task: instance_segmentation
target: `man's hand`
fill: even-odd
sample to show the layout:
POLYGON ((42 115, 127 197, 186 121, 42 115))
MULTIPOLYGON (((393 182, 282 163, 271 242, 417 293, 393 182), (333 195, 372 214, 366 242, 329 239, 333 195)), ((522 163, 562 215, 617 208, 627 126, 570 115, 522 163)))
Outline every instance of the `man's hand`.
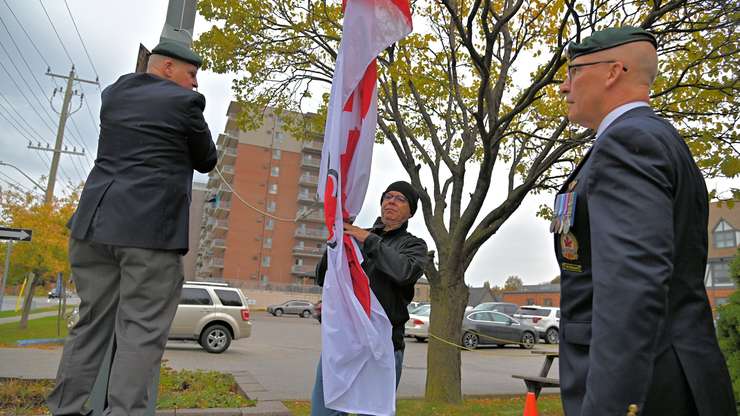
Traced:
POLYGON ((360 228, 348 223, 344 223, 344 233, 351 236, 355 238, 358 242, 363 243, 366 239, 369 236, 370 232, 364 229, 360 228))

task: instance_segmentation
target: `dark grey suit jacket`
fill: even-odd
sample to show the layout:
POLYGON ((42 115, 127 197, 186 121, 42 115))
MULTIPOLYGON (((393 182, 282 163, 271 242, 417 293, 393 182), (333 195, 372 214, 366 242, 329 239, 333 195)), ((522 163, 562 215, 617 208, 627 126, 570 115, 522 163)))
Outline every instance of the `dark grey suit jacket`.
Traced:
POLYGON ((103 91, 100 117, 101 127, 97 157, 83 189, 78 207, 69 224, 73 238, 120 246, 175 250, 184 253, 188 251, 188 225, 193 169, 204 173, 213 169, 217 160, 216 150, 203 115, 205 100, 203 95, 151 74, 136 73, 123 76, 103 91))
MULTIPOLYGON (((717 343, 711 312, 704 285, 707 250, 708 198, 704 180, 687 146, 673 127, 647 107, 629 110, 609 126, 565 184, 561 192, 571 189, 577 193, 574 225, 569 235, 555 234, 555 251, 561 270, 561 320, 560 377, 563 403, 567 416, 625 415, 630 404, 646 409, 662 401, 674 406, 669 414, 696 414, 692 411, 683 412, 683 397, 669 397, 683 386, 689 404, 692 397, 699 415, 736 415, 728 371, 717 343)), ((661 411, 639 413, 648 416, 666 412, 661 411)))

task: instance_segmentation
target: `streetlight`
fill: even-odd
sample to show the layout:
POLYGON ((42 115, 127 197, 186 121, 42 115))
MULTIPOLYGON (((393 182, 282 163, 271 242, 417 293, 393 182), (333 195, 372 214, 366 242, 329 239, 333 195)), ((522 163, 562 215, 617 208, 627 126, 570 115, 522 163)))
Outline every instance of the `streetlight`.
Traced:
POLYGON ((0 166, 8 166, 13 168, 20 173, 31 182, 39 189, 43 192, 45 193, 46 192, 46 188, 45 188, 39 184, 33 179, 20 169, 12 164, 0 161, 0 166))

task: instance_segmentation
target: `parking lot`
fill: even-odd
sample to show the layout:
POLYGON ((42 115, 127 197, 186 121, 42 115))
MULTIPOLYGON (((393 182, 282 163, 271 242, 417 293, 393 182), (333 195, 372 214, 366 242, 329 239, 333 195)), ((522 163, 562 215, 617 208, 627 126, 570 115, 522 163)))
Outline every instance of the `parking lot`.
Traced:
MULTIPOLYGON (((221 354, 208 354, 195 343, 179 342, 169 342, 164 357, 173 368, 208 369, 223 371, 248 371, 274 399, 309 399, 315 376, 315 368, 320 352, 320 325, 315 319, 292 316, 275 317, 264 312, 254 312, 252 316, 253 326, 251 337, 233 342, 229 350, 221 354)), ((544 358, 510 345, 504 348, 489 348, 462 352, 462 368, 463 390, 465 394, 490 394, 523 393, 525 389, 522 381, 510 378, 512 374, 536 375, 539 371, 544 358)), ((402 379, 399 388, 399 397, 423 397, 426 379, 426 361, 427 343, 419 343, 407 337, 407 342, 402 379)), ((535 350, 557 350, 557 346, 541 344, 536 345, 535 350)), ((552 376, 557 376, 557 360, 551 371, 552 376)))

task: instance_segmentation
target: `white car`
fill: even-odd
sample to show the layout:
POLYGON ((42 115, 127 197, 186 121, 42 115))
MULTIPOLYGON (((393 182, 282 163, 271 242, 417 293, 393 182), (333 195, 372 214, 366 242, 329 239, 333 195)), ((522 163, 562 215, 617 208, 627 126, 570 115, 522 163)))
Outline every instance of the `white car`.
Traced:
POLYGON ((429 338, 429 318, 431 309, 428 304, 418 309, 415 314, 410 314, 409 320, 405 323, 405 330, 406 336, 413 337, 419 342, 423 342, 429 338))
POLYGON ((557 344, 559 341, 559 332, 560 308, 554 307, 547 307, 532 305, 521 306, 514 317, 520 320, 521 323, 533 326, 537 329, 539 337, 549 344, 557 344))

